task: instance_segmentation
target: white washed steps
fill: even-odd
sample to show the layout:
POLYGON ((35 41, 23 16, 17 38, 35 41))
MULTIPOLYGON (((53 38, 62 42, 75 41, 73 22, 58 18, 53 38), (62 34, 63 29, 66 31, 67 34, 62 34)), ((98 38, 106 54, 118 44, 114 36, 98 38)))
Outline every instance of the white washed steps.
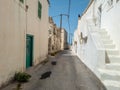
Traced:
MULTIPOLYGON (((111 39, 109 38, 102 38, 101 36, 101 40, 103 41, 107 40, 106 41, 111 39)), ((109 37, 109 36, 108 35, 108 37, 109 37)), ((113 44, 113 43, 112 42, 112 44, 113 44)))
POLYGON ((104 44, 113 44, 113 41, 111 40, 102 40, 104 44))
POLYGON ((119 55, 119 51, 115 49, 106 49, 106 50, 109 56, 110 55, 119 55))
POLYGON ((108 32, 104 29, 100 29, 98 32, 101 34, 108 34, 108 32))
POLYGON ((116 48, 114 44, 106 44, 104 45, 106 49, 115 49, 116 48))
POLYGON ((101 32, 100 33, 101 39, 103 42, 105 49, 107 53, 107 55, 109 59, 110 63, 106 63, 105 67, 104 69, 100 69, 99 71, 101 75, 101 79, 105 86, 106 86, 107 90, 120 90, 120 56, 119 52, 116 48, 114 43, 113 42, 110 38, 110 37, 107 32, 107 31, 103 29, 99 31, 101 32))
POLYGON ((107 33, 105 34, 109 33, 104 29, 100 29, 99 32, 102 33, 107 33))
POLYGON ((114 55, 109 55, 110 64, 111 63, 120 63, 120 56, 114 55))
POLYGON ((118 81, 108 80, 104 80, 103 82, 107 89, 108 90, 120 90, 120 82, 118 81))
POLYGON ((120 72, 120 64, 118 63, 109 63, 111 64, 106 64, 105 68, 106 66, 106 69, 111 70, 119 70, 120 72))
POLYGON ((110 36, 106 35, 101 35, 102 40, 103 38, 109 40, 110 38, 110 36))
POLYGON ((116 70, 113 70, 101 69, 102 70, 98 70, 100 71, 102 80, 106 80, 104 79, 110 80, 114 80, 112 81, 116 80, 114 81, 120 81, 120 72, 116 70))

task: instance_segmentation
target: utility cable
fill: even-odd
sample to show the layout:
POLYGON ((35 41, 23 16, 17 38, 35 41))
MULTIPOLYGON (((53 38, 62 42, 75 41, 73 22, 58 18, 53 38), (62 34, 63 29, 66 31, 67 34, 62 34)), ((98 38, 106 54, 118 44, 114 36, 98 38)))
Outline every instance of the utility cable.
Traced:
POLYGON ((69 37, 68 36, 69 40, 69 44, 70 42, 70 30, 71 32, 70 27, 70 18, 69 20, 70 14, 70 10, 71 4, 71 0, 69 0, 68 11, 68 21, 69 33, 68 31, 69 37))

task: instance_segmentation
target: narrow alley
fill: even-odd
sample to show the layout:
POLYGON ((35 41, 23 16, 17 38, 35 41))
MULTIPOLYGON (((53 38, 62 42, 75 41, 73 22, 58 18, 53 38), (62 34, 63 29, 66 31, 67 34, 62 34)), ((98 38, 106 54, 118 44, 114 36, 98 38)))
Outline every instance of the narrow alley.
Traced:
POLYGON ((0 90, 120 90, 120 28, 120 0, 0 0, 0 62, 0 90))
MULTIPOLYGON (((68 50, 64 50, 66 51, 62 51, 54 57, 49 57, 49 63, 48 61, 45 65, 41 66, 40 65, 33 67, 27 71, 32 76, 29 82, 22 84, 21 89, 22 90, 106 90, 105 88, 96 76, 84 65, 76 55, 72 54, 72 52, 68 50), (50 77, 48 77, 44 79, 40 79, 42 74, 49 71, 51 71, 50 77), (55 61, 54 62, 56 61, 56 65, 52 65, 51 62, 55 61)), ((14 84, 9 85, 5 88, 2 90, 14 90, 15 86, 16 88, 17 83, 12 83, 14 84)))

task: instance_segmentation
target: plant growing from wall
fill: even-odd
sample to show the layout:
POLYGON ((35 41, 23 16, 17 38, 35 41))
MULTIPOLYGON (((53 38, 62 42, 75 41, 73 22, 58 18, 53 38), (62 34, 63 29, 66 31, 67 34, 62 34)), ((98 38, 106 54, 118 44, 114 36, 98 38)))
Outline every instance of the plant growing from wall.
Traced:
POLYGON ((55 56, 55 52, 50 54, 52 55, 50 56, 55 56))
POLYGON ((17 72, 16 74, 15 72, 14 80, 20 82, 20 83, 23 82, 28 82, 28 81, 30 78, 32 76, 24 72, 17 72))

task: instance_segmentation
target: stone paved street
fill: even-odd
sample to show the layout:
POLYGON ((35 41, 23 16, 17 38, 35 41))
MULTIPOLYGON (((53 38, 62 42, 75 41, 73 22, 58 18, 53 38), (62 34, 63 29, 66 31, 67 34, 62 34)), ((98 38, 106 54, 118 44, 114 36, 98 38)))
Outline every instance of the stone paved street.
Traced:
MULTIPOLYGON (((71 51, 62 51, 55 57, 49 57, 50 61, 43 66, 42 67, 39 65, 27 71, 32 75, 32 77, 28 83, 22 84, 22 90, 106 90, 99 80, 98 79, 78 58, 78 57, 72 54, 71 51), (46 71, 50 71, 52 72, 49 78, 44 79, 40 79, 41 75, 46 71), (57 64, 55 65, 51 65, 51 61, 57 61, 57 64)), ((14 90, 15 86, 16 88, 16 83, 12 83, 14 84, 11 84, 2 90, 14 90)))

